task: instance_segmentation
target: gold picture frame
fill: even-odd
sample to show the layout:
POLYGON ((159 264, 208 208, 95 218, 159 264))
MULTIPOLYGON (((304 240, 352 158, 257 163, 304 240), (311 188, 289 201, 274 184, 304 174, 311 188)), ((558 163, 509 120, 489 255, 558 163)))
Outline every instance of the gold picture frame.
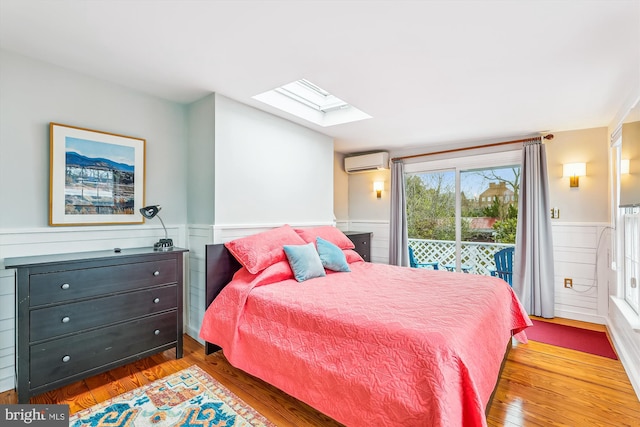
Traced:
POLYGON ((145 139, 76 127, 52 122, 50 126, 50 176, 49 225, 54 226, 110 225, 115 224, 140 224, 145 221, 139 210, 144 204, 145 180, 145 139))

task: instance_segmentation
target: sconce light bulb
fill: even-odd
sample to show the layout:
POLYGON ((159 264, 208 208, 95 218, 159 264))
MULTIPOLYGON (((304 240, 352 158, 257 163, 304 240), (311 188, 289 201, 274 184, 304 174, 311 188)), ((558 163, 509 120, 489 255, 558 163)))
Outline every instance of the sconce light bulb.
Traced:
POLYGON ((379 200, 381 197, 381 193, 384 188, 384 181, 375 181, 373 184, 373 188, 376 193, 376 196, 379 200))

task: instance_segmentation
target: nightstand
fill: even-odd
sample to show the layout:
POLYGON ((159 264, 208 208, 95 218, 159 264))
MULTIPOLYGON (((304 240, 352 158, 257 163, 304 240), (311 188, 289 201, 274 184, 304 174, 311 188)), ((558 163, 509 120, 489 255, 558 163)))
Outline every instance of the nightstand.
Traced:
POLYGON ((355 246, 354 250, 362 257, 365 262, 370 262, 371 258, 371 240, 372 234, 371 232, 349 231, 344 231, 344 234, 353 242, 355 246))

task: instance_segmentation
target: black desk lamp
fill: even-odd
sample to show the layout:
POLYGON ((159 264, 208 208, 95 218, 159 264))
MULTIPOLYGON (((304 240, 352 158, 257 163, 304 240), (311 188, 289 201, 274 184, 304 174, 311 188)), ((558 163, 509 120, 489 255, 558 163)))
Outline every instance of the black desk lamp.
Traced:
POLYGON ((161 209, 161 205, 152 205, 141 208, 139 211, 146 219, 151 219, 157 216, 161 223, 163 227, 165 234, 165 238, 160 240, 154 244, 154 251, 169 251, 173 249, 173 243, 172 239, 169 239, 165 225, 161 218, 158 214, 161 209))

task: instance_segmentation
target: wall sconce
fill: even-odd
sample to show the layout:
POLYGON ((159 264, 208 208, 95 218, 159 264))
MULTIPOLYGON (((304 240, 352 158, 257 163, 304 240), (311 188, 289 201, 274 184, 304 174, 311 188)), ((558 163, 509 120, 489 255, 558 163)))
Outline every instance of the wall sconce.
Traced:
POLYGON ((173 243, 172 239, 169 239, 165 225, 161 218, 158 214, 161 209, 161 205, 151 205, 141 208, 139 210, 143 217, 147 219, 151 219, 157 216, 162 224, 165 234, 165 238, 160 240, 154 244, 154 251, 169 251, 173 249, 173 243))
POLYGON ((384 189, 384 181, 375 181, 373 184, 373 188, 376 193, 376 197, 379 199, 381 198, 381 194, 383 189, 384 189))
POLYGON ((563 165, 563 177, 570 177, 570 187, 579 187, 579 176, 586 176, 586 163, 568 163, 563 165))
POLYGON ((622 159, 621 162, 620 171, 621 175, 628 174, 630 173, 630 160, 628 159, 622 159))

